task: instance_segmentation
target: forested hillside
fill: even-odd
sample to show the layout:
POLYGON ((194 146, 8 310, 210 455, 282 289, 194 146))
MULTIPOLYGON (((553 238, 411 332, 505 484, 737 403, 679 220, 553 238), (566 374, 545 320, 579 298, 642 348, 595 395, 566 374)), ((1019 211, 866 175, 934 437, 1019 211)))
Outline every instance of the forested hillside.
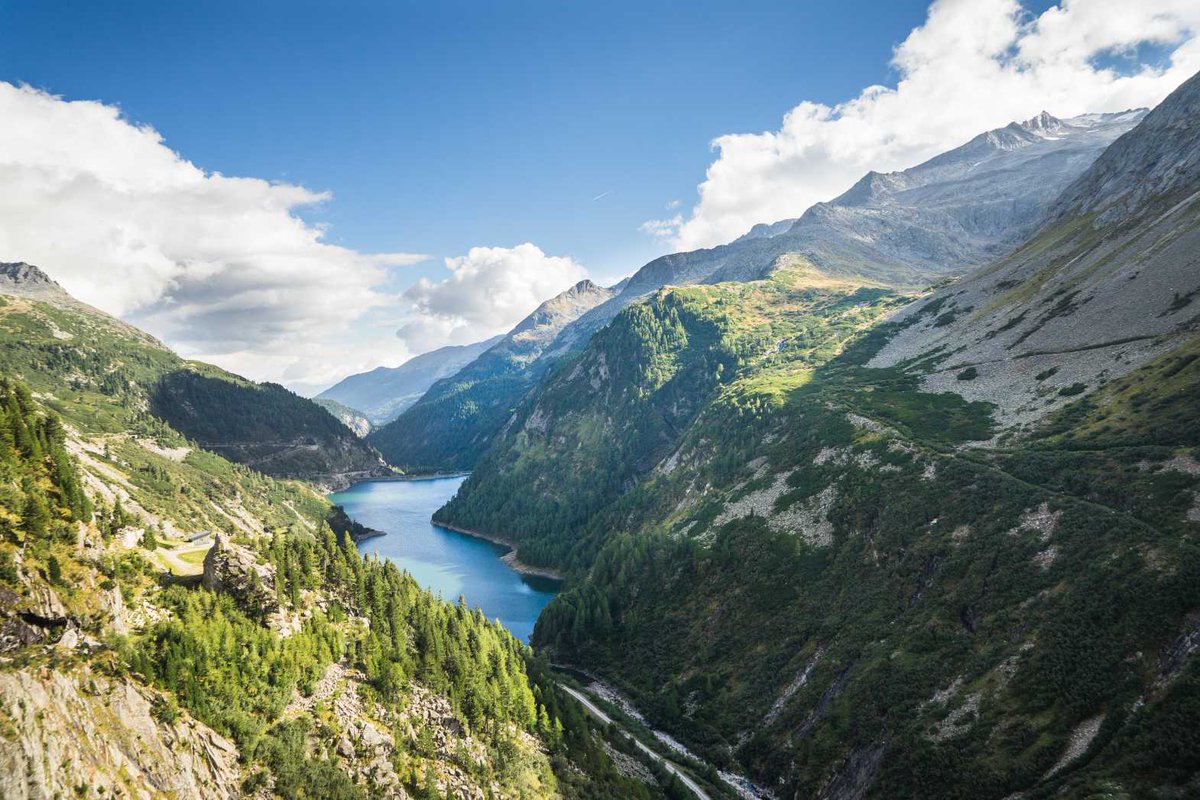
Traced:
POLYGON ((165 423, 201 446, 276 477, 296 477, 340 486, 357 476, 387 473, 377 454, 322 408, 274 384, 254 384, 210 365, 185 361, 145 333, 73 299, 34 266, 22 264, 0 265, 5 280, 0 283, 0 368, 23 379, 37 391, 44 393, 68 422, 80 430, 97 434, 120 433, 128 429, 153 433, 165 423))
POLYGON ((11 798, 53 796, 358 798, 373 797, 661 797, 657 788, 619 774, 572 701, 565 702, 529 649, 479 612, 432 596, 389 562, 362 560, 349 536, 334 534, 319 516, 267 533, 218 534, 204 560, 203 581, 172 579, 156 563, 160 550, 171 545, 120 502, 91 501, 58 416, 42 411, 27 387, 0 379, 0 544, 0 727, 0 794, 11 798))
POLYGON ((554 359, 542 359, 564 326, 612 296, 612 292, 589 281, 584 281, 544 303, 499 341, 453 375, 435 382, 420 400, 393 421, 373 432, 368 439, 391 463, 411 472, 450 472, 470 469, 519 401, 547 370, 554 359))
POLYGON ((1198 320, 1186 307, 1197 280, 1195 147, 1186 145, 1199 112, 1194 78, 1121 140, 1075 186, 1101 187, 1115 202, 1071 203, 1018 252, 960 284, 950 284, 883 320, 904 299, 879 289, 810 285, 785 279, 666 290, 626 310, 527 398, 440 520, 514 540, 522 559, 572 569, 568 588, 544 611, 533 640, 560 661, 586 665, 631 694, 651 718, 718 765, 730 763, 786 797, 914 797, 1185 796, 1200 790, 1200 741, 1191 730, 1200 708, 1198 642, 1200 453, 1194 399, 1200 391, 1198 320), (1126 157, 1142 166, 1115 168, 1126 157))
POLYGON ((812 370, 836 353, 846 339, 884 313, 903 304, 904 297, 889 290, 830 279, 799 262, 764 281, 678 288, 661 291, 647 302, 632 306, 596 335, 580 358, 558 372, 522 407, 457 496, 434 519, 495 534, 516 542, 523 561, 550 566, 586 566, 608 532, 623 525, 619 501, 627 494, 644 498, 638 483, 674 451, 702 411, 714 402, 732 402, 754 389, 753 404, 778 402, 790 388, 810 380, 812 370))
POLYGON ((528 391, 565 358, 576 354, 624 308, 666 287, 764 279, 788 263, 808 263, 825 275, 856 285, 885 286, 911 292, 950 275, 961 275, 1012 249, 1031 232, 1062 190, 1086 169, 1107 145, 1142 119, 1144 109, 1060 120, 1046 114, 984 133, 926 162, 895 173, 868 173, 841 197, 812 206, 800 218, 760 226, 727 245, 663 256, 648 263, 604 295, 592 293, 593 302, 545 329, 551 334, 533 353, 522 354, 515 365, 498 346, 456 375, 440 382, 392 424, 372 434, 371 441, 393 464, 415 471, 471 470, 528 391))

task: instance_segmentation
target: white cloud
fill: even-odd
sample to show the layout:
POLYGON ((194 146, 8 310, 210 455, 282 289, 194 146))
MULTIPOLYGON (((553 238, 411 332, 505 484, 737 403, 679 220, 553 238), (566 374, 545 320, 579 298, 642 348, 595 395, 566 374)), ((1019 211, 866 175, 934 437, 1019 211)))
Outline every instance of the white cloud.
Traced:
MULTIPOLYGON (((668 219, 654 219, 645 221, 639 226, 639 230, 657 237, 664 238, 669 238, 674 235, 683 224, 684 220, 682 214, 676 214, 668 219)), ((668 210, 677 206, 670 206, 668 210)))
POLYGON ((712 144, 719 153, 699 187, 699 200, 688 216, 647 222, 641 228, 681 250, 717 245, 737 237, 756 224, 797 216, 812 204, 837 196, 867 171, 903 169, 962 143, 978 133, 1047 110, 1059 116, 1154 105, 1200 68, 1200 3, 1191 0, 1066 0, 1034 18, 1015 0, 935 0, 923 25, 913 30, 895 50, 892 62, 900 77, 894 87, 869 86, 856 97, 832 107, 805 101, 787 113, 778 131, 720 136, 712 144), (1138 47, 1151 44, 1169 53, 1162 65, 1138 63, 1138 47))
POLYGON ((450 276, 437 282, 422 278, 405 292, 404 297, 411 305, 411 314, 396 334, 411 351, 420 352, 448 344, 464 344, 506 332, 544 301, 587 277, 587 269, 569 257, 549 256, 534 244, 525 243, 512 247, 474 247, 464 256, 444 260, 450 276))
MULTIPOLYGON (((321 230, 298 218, 297 209, 327 200, 329 196, 298 186, 205 172, 169 149, 155 130, 125 121, 118 108, 93 101, 67 101, 33 89, 0 82, 0 237, 0 260, 21 260, 40 265, 76 297, 139 324, 190 356, 203 358, 259 379, 281 380, 299 388, 319 384, 347 360, 362 356, 351 321, 397 300, 378 288, 388 279, 388 268, 424 260, 424 256, 401 254, 368 255, 324 242, 321 230)), ((396 341, 381 330, 377 340, 385 340, 395 358, 396 341)), ((384 345, 377 343, 367 357, 378 363, 384 345)))

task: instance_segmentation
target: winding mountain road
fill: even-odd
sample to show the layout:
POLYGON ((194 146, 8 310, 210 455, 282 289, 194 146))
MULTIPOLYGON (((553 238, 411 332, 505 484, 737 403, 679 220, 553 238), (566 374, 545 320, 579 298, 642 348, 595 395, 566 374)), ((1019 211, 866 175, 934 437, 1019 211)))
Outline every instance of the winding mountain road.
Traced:
MULTIPOLYGON (((667 759, 644 744, 631 734, 625 732, 626 736, 643 752, 663 765, 666 770, 678 777, 685 786, 700 800, 712 800, 711 796, 679 767, 673 762, 667 759)), ((570 687, 560 684, 561 688, 573 697, 591 714, 605 724, 613 724, 614 720, 601 710, 583 693, 570 687)))

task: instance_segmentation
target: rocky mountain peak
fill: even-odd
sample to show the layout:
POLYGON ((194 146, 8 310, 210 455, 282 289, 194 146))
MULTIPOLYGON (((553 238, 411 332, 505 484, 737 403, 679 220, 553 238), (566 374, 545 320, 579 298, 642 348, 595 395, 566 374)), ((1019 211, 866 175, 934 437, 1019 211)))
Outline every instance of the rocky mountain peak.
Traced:
POLYGON ((584 279, 572 287, 545 301, 510 332, 509 338, 534 329, 553 328, 555 333, 565 324, 611 296, 611 291, 599 286, 589 279, 584 279))
POLYGON ((15 283, 40 283, 57 285, 47 274, 38 267, 24 262, 5 262, 0 264, 0 275, 15 283))
POLYGON ((589 279, 584 279, 574 285, 571 289, 567 290, 567 294, 582 294, 592 292, 602 288, 589 279))
POLYGON ((1027 131, 1036 133, 1049 134, 1061 132, 1066 126, 1063 120, 1053 116, 1044 110, 1031 119, 1020 123, 1020 127, 1027 131))
POLYGON ((60 299, 69 297, 64 289, 37 266, 22 262, 0 263, 0 293, 42 299, 56 298, 60 299))

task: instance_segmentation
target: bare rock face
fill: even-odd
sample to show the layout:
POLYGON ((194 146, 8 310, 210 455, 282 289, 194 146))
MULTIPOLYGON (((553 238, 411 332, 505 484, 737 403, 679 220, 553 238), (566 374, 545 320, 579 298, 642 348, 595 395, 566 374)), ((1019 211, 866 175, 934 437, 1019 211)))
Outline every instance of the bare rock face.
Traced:
POLYGON ((256 555, 252 550, 234 543, 225 535, 218 533, 204 560, 202 579, 203 586, 213 591, 230 595, 250 614, 264 618, 278 611, 275 584, 276 572, 272 566, 259 563, 256 555))
POLYGON ((32 624, 19 612, 24 602, 22 597, 9 589, 0 587, 0 653, 4 653, 47 640, 48 632, 42 627, 32 624))
POLYGON ((1196 298, 1200 296, 1200 132, 1200 78, 1198 74, 1183 84, 1130 131, 1119 138, 1058 198, 1043 227, 1015 252, 913 304, 892 318, 900 329, 866 366, 923 365, 909 370, 922 376, 922 390, 932 393, 953 392, 968 400, 994 403, 996 423, 1007 429, 1030 427, 1049 414, 1185 343, 1196 331, 1196 298), (970 380, 961 376, 974 367, 970 380))
POLYGON ((124 679, 114 679, 90 670, 72 672, 31 669, 0 673, 0 725, 17 735, 0 737, 0 796, 7 800, 83 796, 143 798, 182 797, 222 800, 239 796, 240 773, 234 744, 203 724, 184 718, 171 722, 157 720, 153 708, 164 700, 156 693, 124 679))
POLYGON ((52 588, 41 584, 31 586, 28 595, 24 597, 8 589, 0 588, 0 654, 31 645, 57 642, 69 626, 69 614, 52 588))
POLYGON ((48 622, 65 622, 69 614, 55 591, 48 586, 41 584, 35 584, 30 587, 30 599, 28 603, 28 613, 48 622))
POLYGON ((56 301, 68 296, 59 284, 50 278, 47 274, 37 267, 23 262, 0 263, 0 293, 28 297, 41 300, 56 301))

